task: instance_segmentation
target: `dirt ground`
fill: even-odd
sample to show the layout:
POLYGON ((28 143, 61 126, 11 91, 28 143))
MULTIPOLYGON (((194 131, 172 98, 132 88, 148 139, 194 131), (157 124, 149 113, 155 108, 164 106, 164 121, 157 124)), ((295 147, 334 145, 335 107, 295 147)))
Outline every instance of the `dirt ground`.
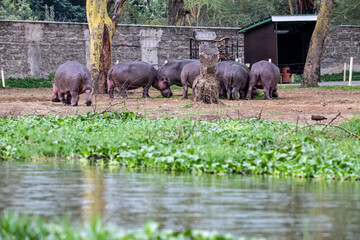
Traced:
POLYGON ((347 120, 360 112, 360 91, 325 90, 315 89, 279 89, 279 98, 271 100, 265 100, 261 99, 233 101, 225 100, 220 100, 219 104, 208 105, 197 103, 193 103, 190 96, 190 100, 181 100, 182 94, 182 89, 173 90, 174 96, 169 99, 162 98, 159 91, 155 90, 150 90, 151 99, 141 99, 142 89, 127 92, 130 98, 125 101, 120 97, 111 102, 108 95, 102 95, 92 96, 93 106, 89 107, 85 105, 85 96, 81 95, 78 107, 65 106, 61 103, 55 103, 51 102, 52 90, 43 88, 41 89, 0 89, 0 116, 12 115, 17 117, 36 114, 37 115, 61 115, 66 116, 80 114, 95 111, 99 112, 106 111, 122 110, 133 111, 139 114, 150 118, 163 117, 191 117, 210 120, 220 118, 230 118, 234 119, 251 118, 259 118, 263 119, 298 123, 314 123, 311 119, 312 114, 322 115, 328 118, 323 123, 330 122, 340 111, 341 115, 333 122, 336 123, 347 120))

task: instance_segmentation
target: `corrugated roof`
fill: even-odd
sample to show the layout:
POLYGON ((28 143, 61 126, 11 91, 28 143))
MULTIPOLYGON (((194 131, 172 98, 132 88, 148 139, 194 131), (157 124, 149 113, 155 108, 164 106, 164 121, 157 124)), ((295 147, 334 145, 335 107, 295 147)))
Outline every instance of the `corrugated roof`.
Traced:
POLYGON ((302 15, 276 15, 266 19, 261 20, 255 23, 253 23, 239 30, 240 33, 243 33, 249 30, 257 27, 264 24, 273 22, 282 23, 295 23, 293 24, 300 23, 304 23, 313 21, 317 21, 317 15, 315 14, 304 15, 306 14, 302 15))

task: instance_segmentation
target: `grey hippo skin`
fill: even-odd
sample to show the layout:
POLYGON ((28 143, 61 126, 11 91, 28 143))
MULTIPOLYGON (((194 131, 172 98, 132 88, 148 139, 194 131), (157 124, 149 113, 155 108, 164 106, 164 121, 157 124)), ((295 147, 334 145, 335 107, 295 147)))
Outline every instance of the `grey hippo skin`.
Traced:
POLYGON ((228 99, 232 99, 239 100, 238 93, 240 93, 240 99, 244 99, 246 95, 248 86, 249 72, 245 70, 246 69, 237 64, 232 64, 227 67, 224 71, 223 76, 223 83, 226 90, 228 99))
POLYGON ((278 96, 277 89, 278 81, 280 78, 280 72, 277 66, 272 63, 263 60, 256 63, 251 67, 250 76, 249 86, 247 94, 246 99, 250 99, 252 98, 251 94, 253 90, 254 87, 262 85, 261 86, 263 87, 266 100, 267 99, 271 99, 278 96))
POLYGON ((200 76, 200 62, 191 62, 193 63, 189 63, 184 66, 181 72, 181 83, 183 87, 183 99, 187 99, 188 97, 188 87, 192 88, 193 83, 195 79, 199 74, 200 76))
POLYGON ((225 98, 227 98, 227 91, 224 84, 224 76, 225 70, 229 68, 229 66, 236 65, 237 65, 243 68, 248 75, 249 75, 250 71, 246 65, 235 61, 224 61, 216 64, 216 77, 220 84, 220 97, 225 98))
POLYGON ((59 66, 55 73, 55 77, 53 83, 53 94, 52 101, 57 102, 61 101, 65 104, 70 104, 73 106, 78 106, 79 95, 85 93, 86 97, 86 105, 89 106, 91 105, 91 101, 92 81, 90 71, 83 65, 75 61, 69 61, 59 66))
POLYGON ((164 97, 171 97, 172 93, 170 88, 170 84, 166 77, 158 71, 151 65, 147 63, 140 61, 129 61, 113 65, 110 69, 108 73, 107 79, 108 91, 110 98, 113 98, 114 87, 118 87, 121 96, 127 99, 128 97, 125 91, 143 87, 143 98, 149 98, 148 90, 152 86, 160 91, 164 97))
POLYGON ((195 62, 199 62, 199 60, 195 59, 175 59, 177 60, 172 60, 165 64, 163 66, 160 70, 161 73, 167 77, 170 83, 170 85, 173 85, 182 86, 181 79, 181 72, 184 66, 189 63, 195 62))

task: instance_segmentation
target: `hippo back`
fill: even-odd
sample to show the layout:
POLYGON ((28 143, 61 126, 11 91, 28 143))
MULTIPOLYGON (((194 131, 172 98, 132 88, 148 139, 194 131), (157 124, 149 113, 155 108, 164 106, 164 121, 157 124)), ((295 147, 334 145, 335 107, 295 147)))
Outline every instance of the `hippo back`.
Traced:
POLYGON ((140 61, 128 61, 117 64, 113 65, 109 71, 108 78, 115 83, 115 85, 119 87, 124 86, 129 90, 134 89, 148 85, 152 85, 156 79, 157 75, 156 69, 151 65, 147 63, 140 61))
POLYGON ((178 86, 182 86, 181 79, 181 72, 184 66, 189 63, 195 62, 199 62, 199 60, 195 59, 175 59, 177 60, 172 60, 165 64, 160 70, 161 73, 166 76, 170 83, 170 85, 174 85, 174 84, 178 86))
POLYGON ((184 66, 181 72, 181 82, 183 86, 186 85, 192 88, 193 83, 195 79, 200 73, 200 62, 191 62, 193 63, 189 63, 184 66))
POLYGON ((54 83, 56 88, 61 92, 79 91, 79 93, 83 93, 87 90, 92 90, 92 81, 90 71, 85 66, 81 64, 76 61, 69 61, 59 66, 55 73, 54 83))

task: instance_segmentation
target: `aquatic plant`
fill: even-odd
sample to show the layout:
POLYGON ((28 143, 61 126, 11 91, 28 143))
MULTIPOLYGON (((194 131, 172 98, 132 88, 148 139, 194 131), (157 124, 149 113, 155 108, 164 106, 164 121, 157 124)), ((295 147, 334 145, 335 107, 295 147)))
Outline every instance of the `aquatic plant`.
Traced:
POLYGON ((245 239, 243 238, 235 238, 229 235, 227 236, 223 236, 213 232, 194 230, 175 231, 169 230, 161 230, 158 223, 154 222, 149 222, 145 223, 142 231, 137 230, 119 230, 119 228, 104 223, 98 218, 95 219, 84 224, 72 223, 67 219, 55 219, 47 220, 38 216, 31 216, 24 214, 12 213, 0 214, 0 239, 33 240, 43 239, 60 240, 66 240, 70 239, 79 240, 87 240, 91 239, 102 240, 125 240, 129 239, 136 240, 149 240, 153 239, 170 240, 182 240, 186 239, 201 240, 222 240, 245 239))
POLYGON ((153 119, 142 118, 133 113, 128 112, 116 113, 92 114, 70 117, 49 116, 43 117, 33 116, 16 119, 11 117, 0 119, 0 160, 14 160, 69 159, 69 161, 79 161, 85 164, 108 165, 115 165, 133 168, 148 168, 169 171, 181 171, 222 174, 228 173, 247 174, 265 174, 334 179, 360 179, 360 143, 358 138, 360 126, 360 118, 356 117, 340 126, 356 135, 352 135, 338 128, 315 125, 303 128, 294 124, 254 119, 237 120, 225 119, 220 119, 213 121, 202 121, 194 119, 165 118, 153 119))

